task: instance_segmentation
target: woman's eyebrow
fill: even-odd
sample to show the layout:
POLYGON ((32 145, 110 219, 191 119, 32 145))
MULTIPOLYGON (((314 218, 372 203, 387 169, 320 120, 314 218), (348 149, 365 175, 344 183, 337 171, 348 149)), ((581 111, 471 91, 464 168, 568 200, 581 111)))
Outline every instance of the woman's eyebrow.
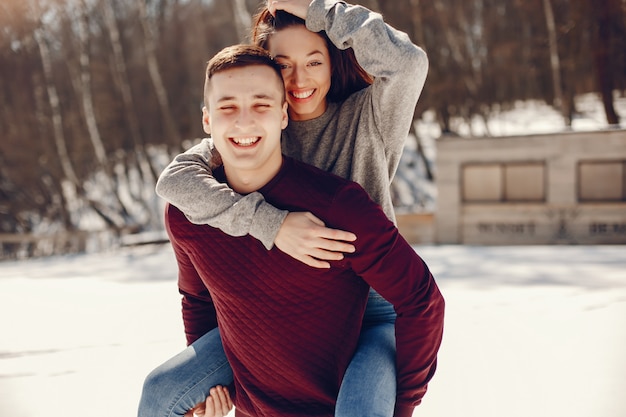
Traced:
MULTIPOLYGON (((319 50, 314 50, 305 55, 308 57, 314 55, 319 54, 323 55, 323 52, 319 50)), ((290 57, 287 55, 278 54, 274 56, 275 60, 277 58, 282 58, 287 59, 290 57)))

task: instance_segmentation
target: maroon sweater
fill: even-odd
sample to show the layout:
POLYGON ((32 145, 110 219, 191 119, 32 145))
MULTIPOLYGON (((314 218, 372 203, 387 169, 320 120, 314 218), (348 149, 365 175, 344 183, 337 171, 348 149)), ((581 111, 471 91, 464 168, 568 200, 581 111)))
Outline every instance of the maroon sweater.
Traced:
MULTIPOLYGON (((437 352, 442 338, 444 301, 425 263, 402 237, 380 208, 359 185, 286 157, 280 172, 260 191, 271 205, 291 211, 309 211, 324 221, 328 227, 349 230, 357 235, 356 252, 333 264, 329 270, 311 268, 285 254, 275 247, 269 251, 252 236, 232 237, 210 226, 191 224, 176 207, 168 206, 166 210, 166 226, 179 264, 179 288, 183 298, 183 319, 189 344, 219 324, 225 351, 234 373, 236 416, 332 416, 341 380, 356 346, 370 285, 394 305, 397 313, 396 330, 398 386, 395 416, 410 416, 425 393, 427 383, 435 372, 437 352)), ((224 179, 223 172, 216 172, 216 177, 224 179)))

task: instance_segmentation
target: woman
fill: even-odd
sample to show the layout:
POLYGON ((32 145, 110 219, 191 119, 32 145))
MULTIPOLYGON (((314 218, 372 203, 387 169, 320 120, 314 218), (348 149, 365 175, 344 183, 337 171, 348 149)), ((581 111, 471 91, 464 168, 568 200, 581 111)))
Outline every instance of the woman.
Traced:
MULTIPOLYGON (((414 109, 426 77, 428 63, 425 53, 411 42, 407 36, 384 23, 381 16, 362 7, 329 0, 268 1, 268 7, 257 16, 252 41, 266 48, 282 66, 290 117, 289 126, 283 131, 282 146, 285 154, 360 183, 391 219, 395 219, 391 198, 390 188, 412 120, 414 109)), ((157 193, 183 211, 194 223, 207 223, 235 236, 249 234, 260 240, 269 249, 274 245, 291 256, 314 267, 329 267, 328 261, 342 258, 344 253, 354 250, 349 242, 357 238, 349 232, 325 228, 322 222, 309 213, 288 213, 269 206, 257 192, 244 196, 236 195, 213 179, 210 169, 216 165, 204 142, 177 157, 163 172, 157 185, 157 193)), ((368 304, 358 349, 345 375, 337 401, 336 416, 393 416, 396 395, 394 313, 392 306, 372 291, 368 304)), ((165 389, 151 401, 166 401, 170 410, 180 406, 179 397, 186 402, 180 415, 203 399, 212 386, 230 384, 228 366, 221 350, 218 330, 214 329, 192 345, 193 349, 182 362, 196 371, 184 381, 186 388, 175 393, 165 389)), ((146 381, 144 396, 155 387, 164 388, 167 371, 157 369, 146 381)), ((169 385, 181 384, 181 373, 177 373, 169 385)), ((142 398, 142 405, 151 400, 142 398)))

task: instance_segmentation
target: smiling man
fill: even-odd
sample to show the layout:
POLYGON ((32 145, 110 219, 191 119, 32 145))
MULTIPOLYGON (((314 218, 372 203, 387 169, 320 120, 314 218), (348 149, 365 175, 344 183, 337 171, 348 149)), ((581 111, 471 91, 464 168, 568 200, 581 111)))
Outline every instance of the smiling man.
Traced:
MULTIPOLYGON (((232 237, 216 228, 191 223, 180 210, 170 205, 166 207, 166 225, 179 267, 179 289, 183 297, 183 319, 190 352, 196 352, 193 347, 219 325, 224 350, 233 371, 236 416, 332 416, 343 375, 357 345, 370 286, 393 304, 397 313, 396 330, 398 393, 395 416, 409 416, 420 401, 435 370, 437 353, 442 338, 444 301, 426 264, 400 235, 394 225, 359 185, 281 155, 280 132, 287 126, 287 107, 280 68, 265 50, 252 46, 237 45, 223 50, 208 62, 202 123, 224 165, 214 171, 215 177, 238 193, 259 192, 274 206, 293 211, 309 211, 332 227, 354 232, 356 252, 339 261, 333 261, 329 269, 311 268, 275 248, 268 251, 261 242, 251 236, 232 237)), ((176 358, 161 366, 173 381, 182 381, 185 373, 202 371, 202 358, 196 358, 193 366, 181 367, 182 360, 176 358)), ((145 384, 142 402, 150 400, 145 384)))
POLYGON ((224 167, 229 186, 239 193, 246 194, 257 190, 276 174, 282 164, 282 156, 280 144, 281 132, 288 124, 287 106, 282 79, 275 66, 263 65, 254 62, 259 57, 241 58, 235 63, 225 54, 214 57, 208 68, 205 86, 205 104, 202 121, 205 132, 211 135, 215 147, 225 162, 224 167))

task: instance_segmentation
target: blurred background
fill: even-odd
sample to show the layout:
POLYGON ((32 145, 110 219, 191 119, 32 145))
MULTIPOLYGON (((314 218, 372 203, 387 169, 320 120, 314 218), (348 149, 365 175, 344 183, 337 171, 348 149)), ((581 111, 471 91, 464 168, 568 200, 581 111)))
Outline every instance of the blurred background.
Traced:
MULTIPOLYGON (((37 256, 99 250, 130 242, 134 236, 149 240, 162 239, 162 203, 153 191, 157 176, 174 155, 185 150, 202 137, 201 114, 204 63, 222 47, 246 40, 252 16, 264 2, 255 0, 1 0, 0 15, 0 259, 20 259, 37 256)), ((616 103, 624 103, 626 92, 626 0, 374 0, 351 1, 382 13, 389 24, 408 33, 414 42, 426 50, 430 60, 429 76, 415 112, 415 125, 407 144, 413 157, 402 166, 394 189, 398 211, 434 211, 436 193, 432 191, 436 162, 433 143, 442 136, 499 136, 490 121, 527 102, 556 116, 558 130, 571 130, 591 99, 598 126, 618 127, 625 116, 616 103)), ((529 130, 533 120, 523 121, 529 130)))

